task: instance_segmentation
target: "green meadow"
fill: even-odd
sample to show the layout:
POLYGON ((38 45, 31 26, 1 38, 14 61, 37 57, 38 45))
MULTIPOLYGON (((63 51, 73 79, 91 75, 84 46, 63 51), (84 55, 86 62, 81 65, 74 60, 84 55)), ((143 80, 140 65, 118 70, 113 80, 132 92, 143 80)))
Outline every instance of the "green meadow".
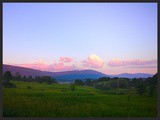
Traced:
POLYGON ((76 86, 76 90, 74 92, 70 90, 69 84, 53 84, 49 85, 46 83, 27 82, 17 81, 9 81, 17 86, 16 88, 7 88, 3 87, 3 117, 136 117, 157 117, 157 92, 152 98, 145 94, 143 95, 138 95, 134 89, 116 89, 113 91, 106 91, 87 86, 76 86), (123 91, 124 94, 120 94, 119 91, 123 91))

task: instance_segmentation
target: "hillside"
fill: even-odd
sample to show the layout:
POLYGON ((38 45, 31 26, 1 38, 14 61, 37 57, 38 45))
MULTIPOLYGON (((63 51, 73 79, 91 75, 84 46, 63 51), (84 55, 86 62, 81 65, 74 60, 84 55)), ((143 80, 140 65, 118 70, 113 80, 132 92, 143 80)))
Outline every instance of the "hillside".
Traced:
POLYGON ((101 77, 106 76, 106 75, 100 72, 99 72, 92 70, 82 70, 78 71, 78 70, 73 71, 57 72, 53 72, 43 71, 37 70, 21 67, 14 66, 8 65, 3 65, 3 74, 6 71, 10 71, 14 76, 18 71, 22 76, 26 75, 24 76, 30 76, 34 77, 39 76, 50 76, 55 78, 56 80, 61 81, 72 81, 76 79, 85 79, 89 78, 93 79, 97 79, 101 77))
POLYGON ((154 76, 152 74, 140 73, 131 74, 127 73, 121 73, 123 74, 115 75, 110 75, 110 77, 114 77, 125 78, 146 78, 154 76))
POLYGON ((68 81, 74 81, 76 79, 80 79, 84 80, 88 78, 92 79, 94 79, 92 80, 97 79, 101 77, 107 76, 112 78, 115 77, 124 78, 122 77, 129 78, 141 78, 139 77, 144 78, 150 77, 154 76, 150 74, 139 73, 133 74, 125 73, 117 75, 107 75, 97 71, 93 70, 76 70, 72 71, 56 72, 52 72, 36 70, 28 68, 15 66, 9 65, 5 65, 4 63, 3 68, 3 74, 6 71, 11 71, 11 72, 14 76, 18 71, 22 76, 26 75, 24 76, 30 76, 34 77, 39 76, 50 76, 55 78, 56 80, 61 81, 67 82, 68 81))

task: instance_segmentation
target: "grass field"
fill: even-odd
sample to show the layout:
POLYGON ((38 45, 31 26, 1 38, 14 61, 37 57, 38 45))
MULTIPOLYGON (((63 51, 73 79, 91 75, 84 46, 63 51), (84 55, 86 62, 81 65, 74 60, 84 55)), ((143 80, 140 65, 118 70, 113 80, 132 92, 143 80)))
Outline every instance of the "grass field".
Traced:
POLYGON ((65 84, 54 84, 50 85, 43 83, 26 82, 10 81, 15 84, 16 84, 17 88, 3 88, 3 116, 6 117, 157 117, 157 95, 152 96, 154 97, 149 97, 145 95, 140 96, 136 94, 134 90, 130 91, 132 93, 124 94, 125 95, 117 94, 109 94, 106 92, 96 89, 92 87, 82 86, 77 86, 74 92, 70 91, 69 85, 65 84), (31 89, 28 88, 30 85, 31 89))

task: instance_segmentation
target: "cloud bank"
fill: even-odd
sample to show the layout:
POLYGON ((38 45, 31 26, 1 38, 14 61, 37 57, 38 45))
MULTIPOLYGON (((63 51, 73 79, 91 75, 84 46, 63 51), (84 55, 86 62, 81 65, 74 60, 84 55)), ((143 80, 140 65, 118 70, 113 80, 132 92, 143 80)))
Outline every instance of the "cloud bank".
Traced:
POLYGON ((157 62, 157 60, 147 60, 149 61, 136 59, 134 60, 124 60, 116 59, 112 59, 108 62, 108 66, 113 67, 125 66, 132 65, 147 65, 156 64, 157 62))
POLYGON ((17 66, 19 66, 29 68, 40 70, 45 71, 50 71, 54 72, 57 71, 55 72, 59 71, 72 70, 76 69, 75 65, 71 64, 73 65, 65 65, 65 63, 69 63, 73 61, 73 59, 69 57, 60 57, 59 61, 61 62, 54 62, 54 63, 49 65, 44 63, 42 60, 40 60, 34 63, 28 64, 17 64, 17 66))
POLYGON ((54 63, 54 64, 49 66, 49 69, 53 71, 63 71, 72 70, 76 69, 75 65, 67 65, 67 66, 63 64, 65 63, 61 62, 57 62, 59 63, 54 63))
POLYGON ((74 60, 70 57, 60 57, 60 60, 58 60, 64 62, 68 63, 73 61, 74 60))
POLYGON ((57 72, 62 71, 80 70, 87 69, 94 69, 102 71, 107 74, 111 74, 127 72, 129 73, 137 72, 156 73, 157 69, 157 60, 142 60, 136 59, 130 60, 112 59, 106 64, 110 67, 108 67, 106 66, 104 60, 98 56, 94 54, 91 54, 85 59, 81 61, 72 61, 74 60, 70 57, 61 57, 55 61, 50 64, 46 64, 43 60, 40 60, 34 63, 26 64, 20 64, 16 65, 18 66, 35 69, 45 71, 57 72))

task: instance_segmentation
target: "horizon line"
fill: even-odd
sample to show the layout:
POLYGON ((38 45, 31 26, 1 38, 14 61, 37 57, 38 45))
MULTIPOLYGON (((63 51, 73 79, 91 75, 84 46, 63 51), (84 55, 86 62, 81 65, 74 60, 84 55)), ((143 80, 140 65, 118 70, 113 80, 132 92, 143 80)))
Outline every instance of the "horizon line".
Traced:
POLYGON ((73 70, 70 70, 66 71, 68 70, 62 71, 56 71, 54 72, 50 71, 46 71, 32 68, 25 67, 21 66, 17 66, 9 64, 3 64, 1 65, 6 65, 10 66, 23 68, 26 69, 39 70, 37 71, 48 72, 54 73, 63 72, 67 72, 78 71, 82 71, 89 70, 99 72, 103 74, 111 76, 114 75, 127 74, 147 74, 154 75, 157 73, 153 74, 149 73, 143 73, 141 72, 137 73, 139 72, 135 73, 127 73, 127 72, 116 74, 106 74, 102 72, 95 70, 89 69, 77 70, 79 69, 75 70, 77 69, 73 70))

